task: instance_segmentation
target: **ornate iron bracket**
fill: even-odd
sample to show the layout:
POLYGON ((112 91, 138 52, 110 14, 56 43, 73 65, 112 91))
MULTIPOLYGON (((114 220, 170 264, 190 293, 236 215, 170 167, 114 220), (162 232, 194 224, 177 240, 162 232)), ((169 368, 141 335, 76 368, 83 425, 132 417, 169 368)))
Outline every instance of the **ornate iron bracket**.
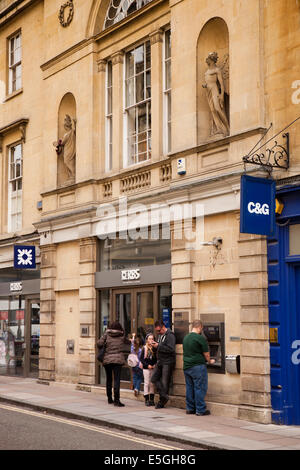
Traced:
POLYGON ((289 167, 290 156, 289 141, 289 133, 285 133, 281 135, 286 142, 282 145, 275 141, 273 146, 265 149, 265 151, 261 152, 255 151, 243 157, 244 164, 248 163, 264 167, 264 169, 270 173, 274 168, 281 169, 288 169, 289 167))

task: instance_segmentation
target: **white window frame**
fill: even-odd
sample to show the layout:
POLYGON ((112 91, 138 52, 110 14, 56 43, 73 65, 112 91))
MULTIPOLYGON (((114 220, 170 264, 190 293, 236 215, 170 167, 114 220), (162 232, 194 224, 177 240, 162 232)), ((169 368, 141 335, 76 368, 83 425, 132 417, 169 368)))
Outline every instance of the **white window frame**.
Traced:
MULTIPOLYGON (((169 115, 171 115, 172 97, 172 87, 171 83, 167 87, 167 67, 169 63, 171 70, 172 58, 172 48, 170 48, 171 54, 168 58, 166 54, 167 35, 171 34, 171 30, 167 29, 164 34, 163 49, 163 150, 165 155, 171 152, 171 127, 172 125, 171 116, 169 120, 169 115)), ((170 75, 170 82, 171 80, 171 73, 170 75)))
POLYGON ((22 143, 17 143, 10 146, 8 150, 8 232, 16 232, 22 229, 22 202, 23 172, 23 148, 22 143), (20 157, 15 158, 15 151, 18 147, 20 150, 20 157))
POLYGON ((113 146, 113 108, 112 110, 113 102, 113 71, 112 62, 108 61, 106 65, 106 85, 105 116, 105 131, 106 135, 105 162, 105 167, 106 171, 112 171, 113 146), (109 83, 109 74, 110 76, 110 83, 109 83))
POLYGON ((8 39, 8 93, 11 94, 21 89, 22 87, 22 36, 21 31, 19 31, 8 39))
MULTIPOLYGON (((151 70, 152 65, 151 56, 151 45, 149 39, 147 39, 129 50, 125 53, 124 70, 123 80, 124 80, 123 94, 124 110, 124 129, 123 152, 124 157, 123 164, 124 167, 128 167, 134 165, 150 160, 152 152, 151 146, 152 132, 152 124, 149 125, 149 121, 152 117, 151 112, 152 105, 151 80, 151 70), (134 109, 137 111, 138 107, 144 105, 147 107, 146 116, 146 146, 146 151, 139 153, 138 151, 134 155, 134 161, 131 161, 129 127, 129 112, 134 109), (141 73, 136 74, 136 69, 134 63, 134 73, 132 77, 127 78, 127 60, 128 54, 140 48, 142 45, 144 48, 144 67, 143 71, 144 79, 144 99, 136 102, 136 85, 137 77, 141 75, 141 73), (133 78, 133 90, 134 102, 128 106, 127 99, 127 82, 133 78), (148 45, 150 53, 150 67, 147 68, 146 63, 147 63, 146 56, 146 44, 148 45), (139 159, 139 155, 145 153, 147 158, 143 159, 139 159), (150 73, 150 77, 147 88, 147 73, 150 73), (147 89, 150 89, 150 97, 147 97, 147 89)), ((135 144, 138 148, 138 133, 137 114, 136 112, 135 121, 135 144)))

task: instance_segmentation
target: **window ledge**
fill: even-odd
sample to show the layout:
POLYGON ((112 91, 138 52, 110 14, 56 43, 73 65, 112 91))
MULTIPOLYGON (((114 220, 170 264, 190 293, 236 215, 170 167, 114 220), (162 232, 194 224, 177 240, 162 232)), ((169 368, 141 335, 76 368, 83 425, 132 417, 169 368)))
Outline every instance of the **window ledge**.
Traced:
POLYGON ((19 88, 21 89, 17 90, 10 94, 6 96, 3 102, 4 103, 10 100, 11 99, 12 99, 22 93, 23 93, 23 88, 19 88))

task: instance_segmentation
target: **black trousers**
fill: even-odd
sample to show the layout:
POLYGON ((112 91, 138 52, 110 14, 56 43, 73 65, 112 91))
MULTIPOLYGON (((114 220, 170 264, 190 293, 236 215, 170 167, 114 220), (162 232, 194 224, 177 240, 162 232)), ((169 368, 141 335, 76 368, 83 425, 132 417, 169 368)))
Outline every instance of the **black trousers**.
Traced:
POLYGON ((174 364, 168 364, 164 365, 157 364, 154 370, 154 372, 151 379, 151 382, 155 384, 157 390, 160 396, 160 398, 166 399, 167 401, 168 397, 169 388, 174 367, 174 364))
POLYGON ((106 389, 107 397, 111 399, 112 399, 112 384, 114 380, 114 400, 117 401, 120 399, 120 383, 121 371, 122 365, 118 364, 106 364, 108 365, 104 365, 104 366, 106 373, 106 389))

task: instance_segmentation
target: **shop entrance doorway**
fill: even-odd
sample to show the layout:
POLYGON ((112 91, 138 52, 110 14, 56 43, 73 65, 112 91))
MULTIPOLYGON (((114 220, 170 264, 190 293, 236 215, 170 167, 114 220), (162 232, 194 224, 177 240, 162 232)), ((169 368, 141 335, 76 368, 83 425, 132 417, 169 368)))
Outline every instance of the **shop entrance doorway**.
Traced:
MULTIPOLYGON (((104 333, 108 326, 109 322, 118 321, 124 329, 126 338, 130 338, 133 333, 144 343, 147 333, 154 332, 154 326, 156 321, 163 318, 169 328, 171 325, 171 314, 172 310, 171 293, 171 284, 160 285, 120 288, 100 291, 99 338, 104 333)), ((129 389, 132 381, 131 369, 126 365, 122 367, 121 380, 121 386, 129 389)), ((99 383, 105 384, 105 373, 104 368, 100 365, 99 376, 99 383)), ((124 358, 127 359, 131 347, 129 346, 124 358)))
POLYGON ((0 299, 0 375, 14 375, 21 376, 38 377, 39 357, 40 321, 40 303, 39 299, 27 298, 23 296, 12 296, 7 299, 0 299))
POLYGON ((113 302, 112 321, 119 321, 125 330, 125 335, 127 336, 132 333, 135 333, 144 342, 146 334, 150 331, 153 331, 155 321, 158 319, 158 292, 158 286, 130 289, 113 290, 113 302))

